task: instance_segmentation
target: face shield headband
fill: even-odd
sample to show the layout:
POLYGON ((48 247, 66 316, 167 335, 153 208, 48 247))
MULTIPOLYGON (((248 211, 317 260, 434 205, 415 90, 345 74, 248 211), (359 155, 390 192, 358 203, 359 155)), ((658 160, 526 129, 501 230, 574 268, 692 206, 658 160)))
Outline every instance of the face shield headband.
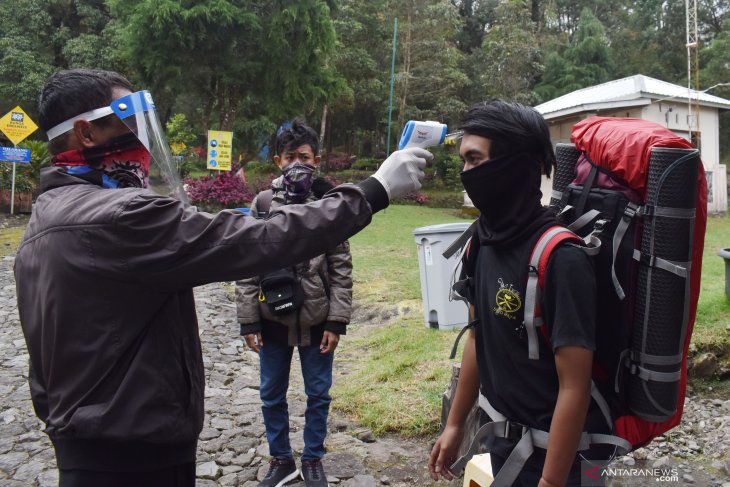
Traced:
POLYGON ((164 196, 171 196, 187 203, 187 196, 182 186, 177 166, 173 159, 160 122, 150 93, 145 89, 114 100, 109 106, 100 108, 83 113, 52 128, 47 133, 49 141, 71 130, 76 120, 83 120, 92 121, 111 114, 116 115, 139 140, 150 154, 151 161, 149 179, 149 188, 164 196))

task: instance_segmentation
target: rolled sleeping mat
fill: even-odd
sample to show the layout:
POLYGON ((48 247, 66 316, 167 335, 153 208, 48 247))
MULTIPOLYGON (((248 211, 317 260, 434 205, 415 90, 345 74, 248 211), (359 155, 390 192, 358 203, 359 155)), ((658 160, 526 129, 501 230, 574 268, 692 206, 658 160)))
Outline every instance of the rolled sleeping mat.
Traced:
POLYGON ((650 156, 646 200, 639 256, 636 250, 633 257, 639 261, 635 307, 631 346, 631 362, 628 380, 628 405, 632 412, 647 421, 662 422, 675 415, 679 399, 678 395, 689 311, 690 274, 694 226, 698 172, 700 162, 699 151, 692 149, 654 148, 650 156))
POLYGON ((567 143, 557 143, 555 148, 557 165, 553 179, 550 206, 555 206, 562 209, 561 201, 563 193, 567 187, 575 178, 575 169, 577 161, 581 153, 573 144, 567 143))

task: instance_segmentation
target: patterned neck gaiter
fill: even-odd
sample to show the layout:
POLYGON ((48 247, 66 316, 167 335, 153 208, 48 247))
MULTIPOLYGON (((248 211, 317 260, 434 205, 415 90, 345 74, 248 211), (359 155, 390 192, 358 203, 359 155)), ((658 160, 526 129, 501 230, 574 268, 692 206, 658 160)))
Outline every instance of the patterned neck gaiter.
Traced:
POLYGON ((294 203, 300 203, 305 201, 311 190, 315 167, 311 165, 300 163, 295 163, 288 166, 282 170, 283 176, 283 183, 286 193, 287 200, 294 203))
POLYGON ((130 133, 113 139, 105 145, 88 149, 65 151, 53 157, 52 162, 54 166, 62 167, 68 173, 101 185, 105 188, 125 188, 129 187, 142 188, 148 188, 150 160, 150 154, 134 134, 130 133))

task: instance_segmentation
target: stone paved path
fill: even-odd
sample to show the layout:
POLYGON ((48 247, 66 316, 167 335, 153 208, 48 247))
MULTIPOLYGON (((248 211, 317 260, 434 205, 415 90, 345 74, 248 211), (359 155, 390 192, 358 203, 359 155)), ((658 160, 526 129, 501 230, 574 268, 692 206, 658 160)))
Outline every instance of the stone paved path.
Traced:
MULTIPOLYGON (((235 326, 235 307, 229 298, 231 289, 218 283, 195 289, 206 374, 206 417, 199 444, 197 473, 199 486, 255 486, 268 469, 268 453, 258 395, 258 356, 246 347, 235 326)), ((56 486, 58 479, 52 447, 32 409, 27 381, 27 351, 20 327, 15 302, 15 288, 12 273, 12 257, 5 257, 0 263, 0 486, 56 486)), ((327 443, 328 453, 324 462, 331 484, 351 487, 383 485, 430 485, 425 476, 426 445, 390 438, 373 439, 371 433, 332 413, 327 443)), ((291 440, 296 453, 301 453, 303 446, 302 432, 306 399, 303 390, 299 365, 294 354, 291 386, 288 394, 292 427, 291 440)), ((288 485, 302 487, 302 481, 288 485)))
MULTIPOLYGON (((266 470, 268 453, 258 398, 258 357, 247 349, 235 326, 235 309, 226 285, 214 284, 196 289, 201 336, 207 379, 205 425, 200 437, 197 469, 199 486, 255 486, 266 470)), ((53 450, 32 410, 27 382, 27 352, 18 321, 12 272, 12 256, 0 260, 0 486, 54 486, 58 484, 53 450)), ((645 448, 616 462, 618 468, 674 468, 678 476, 677 481, 658 482, 656 478, 625 474, 610 485, 701 485, 730 487, 730 399, 687 398, 683 423, 674 431, 645 448)), ((391 485, 396 487, 435 485, 426 477, 425 463, 428 447, 424 442, 413 442, 394 437, 376 439, 361 428, 332 413, 325 462, 331 485, 349 487, 391 485)), ((303 447, 302 432, 305 401, 298 366, 295 361, 289 393, 293 448, 299 453, 303 447)), ((347 351, 348 340, 343 340, 340 351, 347 351)), ((289 484, 300 487, 303 483, 289 484)))

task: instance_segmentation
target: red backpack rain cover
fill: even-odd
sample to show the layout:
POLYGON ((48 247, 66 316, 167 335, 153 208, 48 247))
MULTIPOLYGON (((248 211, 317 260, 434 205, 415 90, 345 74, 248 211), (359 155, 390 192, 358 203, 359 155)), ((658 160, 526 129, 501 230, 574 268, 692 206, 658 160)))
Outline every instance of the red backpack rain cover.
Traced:
MULTIPOLYGON (((573 125, 571 140, 578 150, 585 151, 594 163, 609 170, 624 181, 641 195, 642 201, 646 199, 648 167, 651 150, 655 147, 682 148, 692 149, 691 143, 661 125, 641 119, 625 118, 591 117, 573 125)), ((642 446, 655 437, 678 425, 682 416, 687 377, 687 355, 695 319, 699 294, 701 269, 707 214, 707 183, 701 162, 696 183, 698 189, 697 193, 690 287, 689 320, 684 344, 682 369, 679 387, 679 402, 676 413, 666 421, 659 423, 649 422, 633 415, 623 416, 615 420, 616 434, 626 439, 636 447, 642 446)))

